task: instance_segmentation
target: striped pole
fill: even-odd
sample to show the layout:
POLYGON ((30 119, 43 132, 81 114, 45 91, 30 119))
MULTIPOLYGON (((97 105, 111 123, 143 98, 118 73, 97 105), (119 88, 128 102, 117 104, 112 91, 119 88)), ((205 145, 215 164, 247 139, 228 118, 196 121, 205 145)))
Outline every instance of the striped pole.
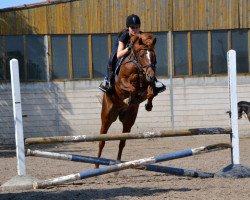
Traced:
MULTIPOLYGON (((36 182, 35 181, 33 185, 34 189, 42 188, 46 188, 46 187, 58 185, 69 181, 73 181, 77 180, 84 179, 91 177, 96 176, 113 172, 123 170, 130 168, 141 168, 146 167, 146 169, 148 164, 150 169, 150 164, 166 161, 181 158, 208 152, 215 151, 219 149, 222 149, 231 148, 231 145, 227 144, 214 144, 216 145, 212 145, 191 149, 187 150, 183 150, 167 154, 163 154, 156 156, 137 160, 120 163, 96 169, 90 170, 56 178, 36 182)), ((154 167, 151 167, 152 171, 154 167)))
POLYGON ((28 156, 33 156, 46 158, 62 160, 66 160, 70 161, 87 163, 96 164, 107 165, 111 165, 119 163, 121 163, 120 161, 109 159, 93 157, 88 156, 74 155, 66 154, 51 152, 41 151, 37 150, 33 150, 27 149, 26 154, 28 156))
MULTIPOLYGON (((76 155, 62 154, 61 153, 47 152, 36 150, 32 150, 28 149, 27 152, 27 156, 32 156, 48 158, 53 159, 65 160, 77 162, 89 163, 93 164, 110 165, 117 164, 126 161, 119 161, 110 159, 93 157, 76 155)), ((183 176, 195 177, 208 178, 214 177, 213 173, 204 172, 199 170, 191 170, 179 168, 161 166, 153 165, 147 165, 144 170, 170 174, 174 175, 183 176)))
POLYGON ((139 139, 153 138, 164 137, 174 137, 185 136, 200 135, 221 134, 231 134, 231 129, 227 128, 229 129, 220 128, 214 127, 216 128, 200 128, 184 130, 174 131, 176 130, 165 131, 155 132, 133 133, 121 133, 105 135, 90 135, 68 136, 45 137, 29 138, 25 139, 25 143, 26 145, 35 144, 49 144, 56 143, 77 142, 83 142, 104 141, 118 140, 139 139))

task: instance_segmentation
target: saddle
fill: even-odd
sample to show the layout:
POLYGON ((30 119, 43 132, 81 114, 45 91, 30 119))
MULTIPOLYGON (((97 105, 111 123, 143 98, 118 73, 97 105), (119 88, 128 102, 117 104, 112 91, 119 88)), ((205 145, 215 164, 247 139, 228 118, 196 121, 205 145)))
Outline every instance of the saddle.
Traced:
POLYGON ((124 58, 125 57, 123 57, 119 59, 117 58, 116 54, 115 54, 112 59, 112 63, 111 61, 112 65, 112 71, 113 71, 115 76, 119 74, 121 63, 123 62, 124 58))

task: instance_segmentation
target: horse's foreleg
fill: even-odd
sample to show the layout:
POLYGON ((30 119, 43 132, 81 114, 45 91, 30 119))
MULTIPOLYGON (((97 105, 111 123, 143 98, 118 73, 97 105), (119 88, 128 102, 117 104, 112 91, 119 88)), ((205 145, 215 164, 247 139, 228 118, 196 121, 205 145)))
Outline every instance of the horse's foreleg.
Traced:
POLYGON ((119 147, 118 155, 117 156, 117 160, 120 161, 121 160, 122 152, 125 146, 126 142, 126 140, 120 140, 119 147))
POLYGON ((148 99, 147 104, 146 102, 145 107, 146 111, 151 111, 153 107, 152 100, 148 99))
POLYGON ((136 89, 126 78, 121 78, 121 86, 120 84, 121 89, 122 89, 131 93, 134 93, 136 89))
POLYGON ((153 102, 154 95, 152 86, 149 85, 147 91, 147 103, 145 104, 145 108, 147 111, 151 111, 153 107, 152 100, 153 102))

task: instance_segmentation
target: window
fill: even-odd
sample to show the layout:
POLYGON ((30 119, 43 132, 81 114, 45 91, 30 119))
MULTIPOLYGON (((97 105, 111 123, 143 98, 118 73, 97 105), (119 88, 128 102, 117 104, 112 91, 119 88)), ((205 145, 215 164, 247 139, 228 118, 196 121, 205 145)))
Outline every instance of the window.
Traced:
POLYGON ((208 65, 208 33, 203 31, 197 31, 191 33, 191 37, 192 45, 191 44, 192 50, 192 73, 193 75, 202 74, 209 74, 208 65))
POLYGON ((188 75, 188 55, 187 36, 187 32, 174 32, 174 74, 175 76, 180 75, 188 75))
POLYGON ((52 56, 52 61, 53 71, 52 78, 55 79, 69 79, 69 70, 68 51, 68 36, 64 35, 52 35, 51 38, 52 56))
POLYGON ((92 57, 93 63, 93 77, 95 78, 104 77, 106 74, 106 67, 108 63, 108 38, 106 34, 105 35, 101 34, 103 35, 92 35, 92 41, 93 59, 92 57))
POLYGON ((166 32, 164 33, 154 33, 154 34, 157 39, 156 45, 155 47, 155 51, 157 58, 157 65, 156 71, 157 75, 162 75, 167 76, 168 74, 168 62, 167 55, 168 57, 167 46, 167 34, 166 32))
POLYGON ((5 49, 6 59, 6 63, 7 75, 6 73, 7 80, 10 80, 10 60, 14 58, 18 60, 19 66, 20 80, 25 80, 25 76, 24 61, 24 49, 23 40, 23 36, 6 36, 5 39, 5 49))
POLYGON ((116 34, 111 34, 111 38, 112 42, 111 40, 112 44, 111 43, 112 46, 111 47, 113 52, 113 49, 117 39, 118 39, 118 33, 114 33, 116 34))
POLYGON ((88 78, 90 77, 89 68, 89 52, 88 39, 88 35, 72 35, 71 37, 72 43, 71 41, 72 47, 72 59, 73 75, 73 79, 88 78))
POLYGON ((211 48, 211 53, 212 73, 214 74, 218 74, 227 73, 227 59, 228 43, 228 39, 227 35, 228 35, 227 31, 213 31, 211 34, 211 39, 212 43, 211 48))
POLYGON ((2 38, 0 35, 0 80, 4 79, 3 78, 3 67, 2 54, 2 38))
MULTIPOLYGON (((51 35, 50 45, 51 47, 51 65, 52 75, 48 68, 46 60, 46 53, 43 35, 36 35, 0 36, 0 42, 5 45, 0 45, 0 80, 6 79, 10 81, 10 61, 13 57, 19 61, 20 81, 46 81, 49 75, 53 79, 62 79, 69 80, 71 75, 70 62, 72 60, 72 76, 73 80, 95 78, 104 78, 109 57, 109 43, 110 41, 113 49, 117 39, 118 33, 110 34, 111 41, 108 40, 108 34, 92 34, 92 52, 90 52, 89 41, 89 34, 75 34, 70 37, 67 35, 51 35), (69 38, 71 38, 71 51, 72 59, 69 58, 69 38), (90 55, 92 58, 92 69, 90 69, 90 55)), ((209 31, 191 31, 193 32, 181 31, 173 32, 173 61, 174 65, 173 76, 217 74, 227 74, 227 56, 228 46, 235 50, 237 55, 237 73, 250 73, 249 58, 249 29, 236 29, 234 30, 215 30, 211 31, 211 39, 208 37, 209 31), (210 44, 211 46, 211 61, 210 58, 210 44), (230 32, 232 37, 228 37, 230 32), (232 43, 229 46, 228 42, 232 43)), ((157 39, 155 48, 157 59, 156 72, 157 76, 169 76, 168 55, 168 41, 167 32, 158 32, 153 33, 157 39)))
POLYGON ((45 58, 45 54, 44 37, 40 35, 28 35, 30 36, 26 36, 26 44, 27 64, 27 72, 28 72, 27 76, 28 80, 46 80, 46 71, 45 58))
POLYGON ((247 73, 249 72, 248 61, 248 31, 246 30, 235 30, 233 31, 232 32, 232 50, 233 48, 236 52, 237 72, 240 73, 247 73))

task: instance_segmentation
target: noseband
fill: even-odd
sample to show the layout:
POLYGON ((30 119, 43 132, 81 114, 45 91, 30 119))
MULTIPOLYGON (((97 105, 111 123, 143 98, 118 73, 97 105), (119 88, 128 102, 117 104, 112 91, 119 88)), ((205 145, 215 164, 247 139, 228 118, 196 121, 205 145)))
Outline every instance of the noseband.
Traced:
MULTIPOLYGON (((138 57, 136 53, 132 50, 134 49, 131 49, 131 53, 129 59, 126 63, 132 62, 135 66, 136 65, 139 71, 139 74, 146 74, 146 71, 145 73, 144 68, 150 67, 154 69, 155 68, 155 64, 149 63, 145 65, 143 65, 138 61, 138 57)), ((153 51, 148 48, 144 47, 145 48, 142 48, 138 51, 144 50, 149 51, 153 51)))
MULTIPOLYGON (((148 67, 150 67, 154 69, 155 67, 155 62, 154 64, 150 63, 146 64, 147 65, 143 65, 139 62, 138 57, 138 56, 133 50, 132 48, 131 51, 130 55, 128 59, 129 60, 124 63, 128 63, 131 62, 137 67, 138 71, 140 84, 140 88, 142 88, 143 84, 143 77, 146 76, 147 78, 147 74, 145 70, 144 69, 148 67)), ((153 51, 146 47, 139 49, 139 51, 138 52, 142 50, 151 51, 153 51)))
MULTIPOLYGON (((155 64, 150 63, 145 65, 141 65, 138 61, 138 57, 137 56, 132 49, 132 54, 133 54, 135 58, 135 62, 136 61, 138 66, 143 69, 147 67, 151 67, 154 68, 155 66, 155 64)), ((146 47, 143 48, 142 47, 139 51, 143 50, 151 52, 149 51, 153 51, 146 47)))

